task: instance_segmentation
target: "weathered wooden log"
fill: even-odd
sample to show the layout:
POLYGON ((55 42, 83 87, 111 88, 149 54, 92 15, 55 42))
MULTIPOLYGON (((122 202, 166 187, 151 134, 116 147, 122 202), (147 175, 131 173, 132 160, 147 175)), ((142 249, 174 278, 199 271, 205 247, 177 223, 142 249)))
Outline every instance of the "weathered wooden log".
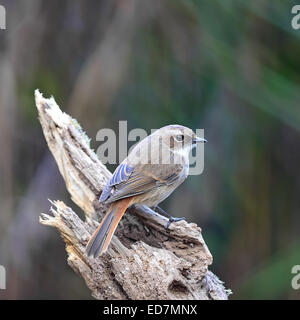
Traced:
POLYGON ((75 212, 61 201, 53 201, 50 214, 41 214, 40 222, 45 225, 56 227, 65 241, 69 265, 84 279, 95 299, 227 299, 229 291, 224 288, 223 283, 207 268, 212 262, 212 256, 202 237, 200 228, 196 224, 183 221, 172 223, 166 231, 167 218, 144 206, 129 208, 120 223, 108 251, 97 259, 89 258, 85 252, 85 247, 91 235, 106 211, 107 207, 97 201, 99 196, 111 174, 98 158, 89 145, 89 139, 76 120, 60 110, 54 99, 45 99, 40 92, 36 89, 35 98, 40 122, 49 148, 53 155, 73 201, 81 208, 85 215, 85 221, 81 220, 75 212))

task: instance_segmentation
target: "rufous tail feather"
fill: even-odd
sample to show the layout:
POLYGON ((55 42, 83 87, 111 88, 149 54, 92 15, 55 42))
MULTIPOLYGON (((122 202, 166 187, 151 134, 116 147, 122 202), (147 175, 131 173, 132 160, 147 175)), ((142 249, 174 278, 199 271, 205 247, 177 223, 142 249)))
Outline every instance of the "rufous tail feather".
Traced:
POLYGON ((130 203, 132 199, 130 198, 124 198, 126 199, 119 200, 113 203, 108 209, 106 214, 88 242, 86 249, 88 256, 92 256, 96 258, 104 253, 107 249, 111 241, 113 235, 119 222, 124 214, 130 203))

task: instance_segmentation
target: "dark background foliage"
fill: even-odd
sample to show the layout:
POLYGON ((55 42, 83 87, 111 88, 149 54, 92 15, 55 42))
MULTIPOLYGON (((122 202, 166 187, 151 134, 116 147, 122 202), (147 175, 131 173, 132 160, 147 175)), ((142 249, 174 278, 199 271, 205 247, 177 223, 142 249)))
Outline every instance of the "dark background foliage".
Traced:
POLYGON ((47 96, 53 95, 65 111, 76 117, 92 139, 92 146, 96 149, 99 145, 95 138, 97 131, 104 127, 118 130, 118 120, 128 120, 128 130, 138 127, 148 130, 172 123, 177 123, 194 128, 204 128, 208 143, 205 147, 205 170, 201 176, 191 176, 162 206, 175 216, 185 216, 202 227, 204 237, 214 257, 212 268, 233 292, 232 298, 298 299, 299 292, 291 288, 291 267, 300 263, 299 167, 300 91, 300 32, 291 28, 291 8, 297 1, 263 0, 248 1, 236 0, 177 0, 103 0, 83 1, 1 0, 7 11, 7 30, 0 33, 0 262, 7 270, 7 290, 0 292, 0 298, 19 299, 52 298, 65 299, 76 298, 89 299, 90 295, 83 282, 67 265, 64 245, 54 230, 43 227, 38 222, 38 215, 49 210, 49 199, 61 199, 72 205, 56 166, 47 148, 37 117, 33 96, 34 89, 38 88, 47 96))

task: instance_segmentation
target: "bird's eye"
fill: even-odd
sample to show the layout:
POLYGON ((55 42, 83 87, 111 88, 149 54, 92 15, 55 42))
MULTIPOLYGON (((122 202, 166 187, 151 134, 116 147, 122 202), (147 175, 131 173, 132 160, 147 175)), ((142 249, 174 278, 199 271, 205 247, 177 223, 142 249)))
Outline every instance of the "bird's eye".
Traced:
POLYGON ((177 141, 180 142, 184 140, 184 135, 177 135, 176 138, 177 141))

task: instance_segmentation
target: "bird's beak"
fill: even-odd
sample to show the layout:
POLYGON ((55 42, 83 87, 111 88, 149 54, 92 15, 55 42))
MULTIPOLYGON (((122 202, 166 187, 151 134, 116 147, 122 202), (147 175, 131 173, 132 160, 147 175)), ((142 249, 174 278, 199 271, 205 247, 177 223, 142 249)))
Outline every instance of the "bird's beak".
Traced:
POLYGON ((193 144, 200 143, 205 143, 208 141, 206 139, 198 137, 197 135, 193 140, 193 144))

